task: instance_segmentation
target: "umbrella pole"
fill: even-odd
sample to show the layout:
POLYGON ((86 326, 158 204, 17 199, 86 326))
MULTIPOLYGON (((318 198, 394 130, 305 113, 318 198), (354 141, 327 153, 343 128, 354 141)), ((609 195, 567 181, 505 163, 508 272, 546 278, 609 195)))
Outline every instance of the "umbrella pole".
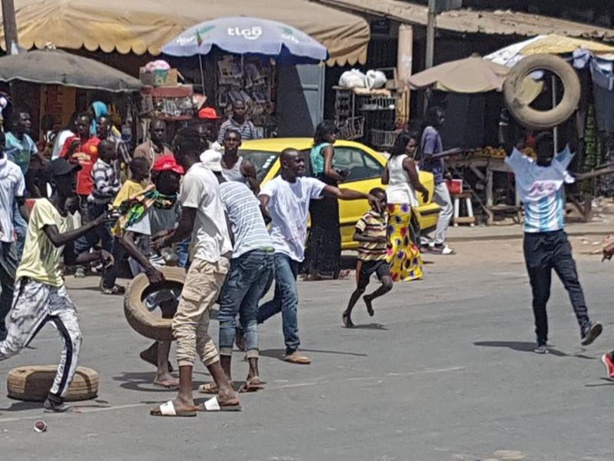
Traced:
MULTIPOLYGON (((556 95, 557 97, 557 87, 556 76, 552 74, 551 79, 552 85, 552 107, 554 108, 557 104, 556 95)), ((558 140, 558 126, 554 126, 553 131, 553 140, 554 152, 555 156, 559 151, 558 140)))
POLYGON ((203 95, 206 93, 205 88, 204 68, 203 67, 202 56, 203 55, 199 54, 199 64, 201 80, 202 90, 203 95))

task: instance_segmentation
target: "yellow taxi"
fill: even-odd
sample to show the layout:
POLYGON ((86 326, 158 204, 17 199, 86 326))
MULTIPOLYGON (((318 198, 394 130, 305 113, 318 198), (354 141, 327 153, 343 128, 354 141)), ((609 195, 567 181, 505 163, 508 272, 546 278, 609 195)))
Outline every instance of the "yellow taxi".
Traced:
MULTIPOLYGON (((339 140, 334 144, 335 152, 334 162, 336 167, 348 171, 348 179, 340 187, 353 189, 367 193, 375 187, 383 187, 381 180, 387 160, 386 156, 360 143, 349 141, 339 140)), ((265 183, 280 174, 280 165, 279 156, 282 150, 289 147, 294 148, 307 155, 310 151, 313 143, 312 138, 273 138, 267 139, 244 141, 238 154, 255 166, 257 177, 261 184, 265 183)), ((340 221, 343 249, 355 249, 359 245, 352 239, 355 224, 369 208, 368 202, 364 200, 358 201, 340 201, 340 221)), ((434 186, 434 179, 431 173, 420 171, 420 177, 421 181, 429 191, 429 202, 425 203, 419 196, 420 204, 416 211, 422 232, 429 232, 436 227, 440 207, 432 201, 434 186)), ((307 162, 307 170, 306 175, 310 175, 310 162, 307 162)))

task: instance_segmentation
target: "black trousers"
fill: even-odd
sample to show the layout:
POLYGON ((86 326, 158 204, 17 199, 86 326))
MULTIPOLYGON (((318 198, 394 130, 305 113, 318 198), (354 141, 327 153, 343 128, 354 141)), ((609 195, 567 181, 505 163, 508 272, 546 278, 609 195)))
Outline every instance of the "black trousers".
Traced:
POLYGON ((533 300, 532 304, 535 321, 535 330, 538 345, 546 345, 548 337, 548 322, 546 306, 550 296, 552 270, 554 270, 568 292, 571 303, 581 329, 589 325, 589 319, 583 291, 579 281, 576 265, 572 255, 571 247, 566 234, 563 230, 550 232, 536 233, 524 233, 524 252, 526 264, 532 290, 533 300))

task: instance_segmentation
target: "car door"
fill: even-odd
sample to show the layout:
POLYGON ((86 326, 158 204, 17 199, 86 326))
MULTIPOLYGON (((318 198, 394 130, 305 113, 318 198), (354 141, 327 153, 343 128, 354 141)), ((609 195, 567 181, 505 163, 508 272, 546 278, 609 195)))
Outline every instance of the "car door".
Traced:
MULTIPOLYGON (((366 151, 354 146, 335 146, 335 155, 334 160, 335 168, 346 171, 348 175, 347 180, 340 185, 341 188, 350 188, 365 193, 376 187, 382 187, 381 179, 383 172, 383 165, 366 151)), ((342 240, 344 249, 352 248, 356 246, 352 239, 355 224, 360 218, 369 208, 369 203, 365 200, 359 200, 357 201, 340 201, 340 220, 342 240)))

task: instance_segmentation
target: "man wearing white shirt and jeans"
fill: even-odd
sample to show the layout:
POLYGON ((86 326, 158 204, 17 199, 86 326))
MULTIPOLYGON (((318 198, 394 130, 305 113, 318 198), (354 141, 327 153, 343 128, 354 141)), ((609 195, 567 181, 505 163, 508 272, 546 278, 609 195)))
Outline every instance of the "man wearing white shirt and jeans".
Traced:
POLYGON ((298 324, 298 294, 296 282, 298 274, 299 264, 303 261, 307 234, 307 222, 310 200, 320 198, 324 195, 334 196, 341 200, 368 200, 374 209, 379 209, 379 201, 371 195, 348 189, 340 189, 326 184, 315 178, 304 178, 305 158, 295 149, 290 148, 283 150, 280 157, 281 167, 281 174, 263 186, 259 195, 262 209, 271 217, 270 232, 275 252, 274 256, 275 270, 275 292, 274 299, 260 306, 258 316, 258 323, 262 323, 278 313, 282 313, 282 325, 286 349, 284 361, 296 364, 311 364, 311 359, 298 352, 300 344, 298 324))
MULTIPOLYGON (((552 134, 546 132, 538 135, 535 140, 537 160, 530 159, 515 148, 507 148, 508 155, 506 162, 515 174, 517 189, 525 206, 524 241, 524 255, 532 290, 537 342, 536 353, 543 354, 548 353, 548 322, 546 306, 550 296, 552 268, 554 270, 567 291, 580 328, 582 345, 589 345, 602 333, 602 325, 589 320, 586 303, 569 242, 564 229, 564 213, 565 207, 564 184, 575 181, 566 170, 573 157, 568 146, 557 155, 553 155, 554 147, 552 134)), ((501 126, 506 126, 506 121, 502 121, 501 126)))

